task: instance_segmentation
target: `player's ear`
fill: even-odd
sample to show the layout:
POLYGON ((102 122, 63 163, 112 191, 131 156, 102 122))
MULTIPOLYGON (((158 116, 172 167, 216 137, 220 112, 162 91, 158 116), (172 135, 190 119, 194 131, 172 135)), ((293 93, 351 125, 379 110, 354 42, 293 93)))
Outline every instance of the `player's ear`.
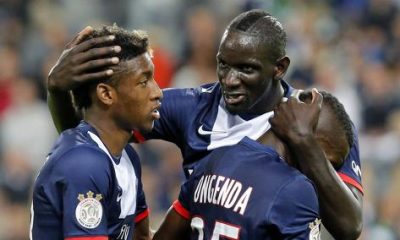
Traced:
POLYGON ((98 83, 96 89, 96 94, 100 102, 101 102, 106 105, 112 105, 117 99, 117 95, 114 87, 104 83, 98 83))
POLYGON ((282 79, 286 72, 290 64, 290 60, 288 56, 285 56, 277 60, 275 66, 274 71, 275 79, 282 79))

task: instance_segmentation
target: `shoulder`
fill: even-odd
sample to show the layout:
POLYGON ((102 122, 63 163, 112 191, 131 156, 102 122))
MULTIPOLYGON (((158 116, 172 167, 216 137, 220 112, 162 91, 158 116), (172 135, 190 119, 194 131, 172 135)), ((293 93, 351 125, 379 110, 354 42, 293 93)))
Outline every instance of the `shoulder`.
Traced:
POLYGON ((175 100, 179 101, 180 98, 194 99, 198 98, 214 96, 220 92, 220 87, 219 83, 212 83, 210 84, 206 84, 196 88, 169 88, 163 89, 164 98, 162 99, 165 101, 175 100))
POLYGON ((53 174, 60 176, 69 177, 73 178, 77 176, 91 176, 95 173, 97 175, 102 172, 104 172, 99 169, 108 169, 110 160, 106 153, 105 153, 100 149, 96 146, 87 144, 83 145, 76 145, 64 150, 63 152, 55 155, 50 155, 48 161, 45 166, 43 170, 49 169, 53 174))
POLYGON ((274 199, 273 204, 274 210, 270 211, 278 214, 285 214, 289 216, 296 215, 301 215, 301 212, 306 211, 306 212, 310 211, 318 215, 318 211, 319 207, 317 194, 316 189, 312 182, 302 174, 299 173, 287 179, 282 184, 274 199))

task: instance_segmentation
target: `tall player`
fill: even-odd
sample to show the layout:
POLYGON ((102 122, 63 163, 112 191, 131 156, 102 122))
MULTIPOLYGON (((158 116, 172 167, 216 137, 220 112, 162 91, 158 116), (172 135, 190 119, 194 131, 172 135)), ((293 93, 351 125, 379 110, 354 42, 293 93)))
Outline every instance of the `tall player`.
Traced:
MULTIPOLYGON (((236 145, 218 148, 201 160, 187 182, 182 185, 179 199, 173 204, 160 228, 154 236, 153 240, 194 239, 244 239, 249 240, 274 239, 319 239, 320 235, 319 209, 317 195, 312 183, 303 174, 291 167, 286 162, 296 165, 297 157, 291 158, 290 152, 285 145, 272 131, 267 131, 257 142, 245 137, 236 145)), ((316 143, 320 144, 326 155, 337 159, 345 158, 349 151, 352 141, 351 122, 343 107, 334 96, 323 92, 321 96, 317 91, 313 90, 311 100, 305 95, 301 98, 312 103, 306 104, 293 99, 289 100, 290 108, 305 114, 299 123, 303 128, 303 133, 309 135, 316 143), (339 151, 330 144, 336 144, 342 147, 339 151)))
MULTIPOLYGON (((73 91, 76 106, 84 111, 83 120, 77 127, 63 132, 52 149, 34 184, 31 229, 31 240, 104 240, 113 239, 118 240, 137 239, 150 239, 147 207, 141 181, 141 170, 138 155, 128 143, 132 130, 151 131, 155 122, 159 117, 159 110, 162 93, 153 77, 154 69, 146 33, 139 31, 127 31, 116 26, 112 26, 93 31, 87 38, 92 39, 104 38, 112 34, 122 50, 118 54, 119 62, 112 67, 114 74, 110 77, 80 86, 73 91)), ((90 45, 81 45, 82 51, 87 50, 90 45)))
MULTIPOLYGON (((252 10, 236 16, 227 27, 221 40, 217 56, 217 73, 219 82, 202 86, 195 89, 174 89, 164 90, 163 106, 160 110, 163 117, 156 123, 153 131, 141 139, 158 138, 178 144, 184 159, 183 166, 188 175, 200 159, 219 147, 237 144, 245 135, 254 140, 270 129, 271 126, 265 123, 283 97, 289 97, 294 90, 282 79, 291 61, 285 54, 286 34, 280 22, 269 14, 260 10, 252 10)), ((294 154, 299 157, 299 167, 316 185, 323 223, 336 239, 355 239, 361 233, 362 223, 361 211, 362 207, 362 193, 360 163, 358 148, 358 141, 356 136, 349 155, 344 159, 333 159, 339 167, 336 171, 318 147, 309 139, 304 137, 296 124, 296 114, 291 114, 290 109, 282 105, 281 112, 287 112, 288 118, 281 122, 274 122, 272 129, 289 144, 294 154), (315 161, 309 161, 306 156, 314 156, 315 161), (300 133, 296 136, 287 133, 300 133), (302 146, 314 146, 306 148, 302 146)), ((83 82, 92 81, 113 73, 106 70, 87 73, 87 70, 95 67, 113 66, 112 57, 118 46, 108 39, 108 47, 97 47, 98 41, 90 41, 85 42, 80 39, 92 30, 86 27, 67 47, 71 49, 62 55, 48 77, 49 103, 54 121, 59 130, 76 125, 79 119, 73 113, 67 91, 79 85, 83 82), (89 50, 80 51, 80 45, 90 44, 94 47, 89 50)))

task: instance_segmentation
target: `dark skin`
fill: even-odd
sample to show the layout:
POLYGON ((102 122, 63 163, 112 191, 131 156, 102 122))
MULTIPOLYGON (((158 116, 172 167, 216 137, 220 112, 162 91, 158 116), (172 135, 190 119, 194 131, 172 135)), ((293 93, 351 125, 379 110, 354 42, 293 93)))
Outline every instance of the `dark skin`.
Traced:
POLYGON ((223 95, 228 111, 233 114, 239 114, 243 113, 250 114, 262 114, 272 110, 282 99, 284 91, 280 82, 290 63, 289 58, 285 56, 272 63, 269 59, 269 49, 264 47, 265 44, 256 36, 236 31, 226 31, 223 36, 221 42, 217 55, 217 74, 223 93, 223 95))
MULTIPOLYGON (((284 121, 273 124, 272 130, 290 146, 293 155, 299 156, 300 170, 317 184, 322 220, 329 232, 337 239, 355 239, 361 234, 362 222, 361 212, 362 206, 362 195, 360 191, 352 186, 345 184, 336 174, 334 169, 320 149, 314 147, 316 142, 308 136, 287 133, 287 123, 298 120, 293 109, 287 109, 286 104, 279 104, 284 94, 280 80, 284 75, 290 63, 289 57, 285 56, 274 61, 269 60, 269 48, 262 44, 262 41, 255 36, 242 33, 228 31, 223 36, 217 56, 218 67, 217 72, 227 109, 232 113, 253 113, 258 114, 270 111, 279 105, 280 111, 295 114, 284 121), (303 146, 313 146, 312 152, 305 155, 303 146)), ((105 71, 89 75, 85 74, 85 70, 102 66, 113 66, 112 56, 116 48, 110 39, 94 39, 82 42, 83 37, 91 29, 85 29, 67 46, 73 49, 62 56, 48 77, 48 102, 56 126, 59 131, 76 125, 79 118, 72 114, 72 107, 67 91, 84 82, 98 79, 113 73, 105 71), (109 42, 111 47, 95 48, 99 42, 109 42)), ((302 125, 294 124, 290 132, 303 132, 302 125)))
POLYGON ((149 225, 149 218, 147 217, 145 218, 139 222, 135 223, 135 229, 133 233, 133 240, 148 240, 152 239, 151 236, 149 225))
POLYGON ((333 162, 342 161, 347 154, 345 146, 342 151, 323 151, 323 147, 327 147, 334 141, 327 141, 326 136, 329 132, 337 139, 343 139, 336 144, 342 144, 345 140, 345 136, 335 136, 335 129, 341 129, 323 115, 319 120, 323 125, 317 134, 313 134, 313 129, 304 124, 304 122, 311 122, 318 113, 318 109, 312 108, 307 109, 305 104, 299 104, 298 100, 293 98, 288 101, 280 104, 275 110, 275 115, 270 121, 273 131, 279 138, 283 140, 290 150, 293 162, 295 162, 301 172, 313 181, 317 188, 320 207, 320 214, 323 224, 335 239, 357 239, 362 230, 362 195, 359 190, 349 184, 345 184, 338 176, 335 170, 329 160, 333 162), (345 225, 353 226, 355 230, 341 227, 345 225), (330 123, 333 126, 329 128, 324 126, 329 126, 330 123))
MULTIPOLYGON (((96 89, 91 93, 91 97, 93 104, 84 110, 84 119, 96 129, 102 141, 107 147, 112 155, 117 156, 121 155, 123 149, 129 141, 133 129, 139 129, 143 131, 150 131, 157 117, 154 113, 154 109, 159 109, 162 93, 157 84, 153 78, 153 64, 149 53, 144 53, 131 60, 121 63, 122 68, 131 69, 121 75, 117 86, 103 83, 97 84, 96 89)), ((134 240, 151 240, 149 228, 149 219, 147 217, 135 225, 134 240)))
MULTIPOLYGON (((290 104, 284 108, 292 109, 303 116, 308 117, 297 118, 297 123, 288 122, 288 128, 291 129, 292 125, 301 126, 302 131, 312 135, 315 144, 324 154, 336 159, 344 159, 350 150, 349 144, 344 145, 341 152, 333 151, 331 147, 324 142, 328 139, 330 143, 342 145, 346 138, 344 130, 340 131, 340 125, 336 119, 334 113, 330 111, 329 106, 323 106, 323 98, 316 90, 312 92, 312 100, 308 103, 301 102, 294 98, 289 100, 290 104), (324 138, 321 137, 323 134, 324 138)), ((171 207, 167 214, 159 229, 154 236, 153 240, 159 240, 188 239, 191 230, 190 225, 190 220, 184 218, 171 207)), ((268 131, 258 139, 260 143, 271 146, 291 165, 298 165, 298 159, 281 139, 272 131, 268 131)), ((307 148, 303 152, 312 157, 318 155, 309 154, 311 148, 307 148)), ((278 106, 278 111, 280 110, 278 106)))
POLYGON ((172 208, 170 208, 167 213, 163 221, 160 226, 160 227, 156 232, 153 237, 153 240, 167 240, 186 239, 190 239, 191 228, 189 219, 184 218, 180 215, 172 208))

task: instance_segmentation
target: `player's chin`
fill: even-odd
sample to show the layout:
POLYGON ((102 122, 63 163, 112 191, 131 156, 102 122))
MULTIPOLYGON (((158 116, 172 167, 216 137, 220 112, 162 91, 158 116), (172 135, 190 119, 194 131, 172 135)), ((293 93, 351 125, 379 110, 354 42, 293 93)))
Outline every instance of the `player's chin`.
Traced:
POLYGON ((234 105, 230 104, 227 104, 225 105, 227 110, 232 114, 238 114, 247 113, 245 112, 249 109, 248 108, 246 104, 238 104, 234 105))
POLYGON ((140 127, 140 132, 143 133, 147 133, 151 132, 154 126, 154 121, 150 121, 152 122, 145 124, 140 127))
POLYGON ((141 125, 140 130, 141 133, 147 133, 151 132, 154 127, 154 123, 155 121, 154 119, 150 119, 148 120, 141 125))

